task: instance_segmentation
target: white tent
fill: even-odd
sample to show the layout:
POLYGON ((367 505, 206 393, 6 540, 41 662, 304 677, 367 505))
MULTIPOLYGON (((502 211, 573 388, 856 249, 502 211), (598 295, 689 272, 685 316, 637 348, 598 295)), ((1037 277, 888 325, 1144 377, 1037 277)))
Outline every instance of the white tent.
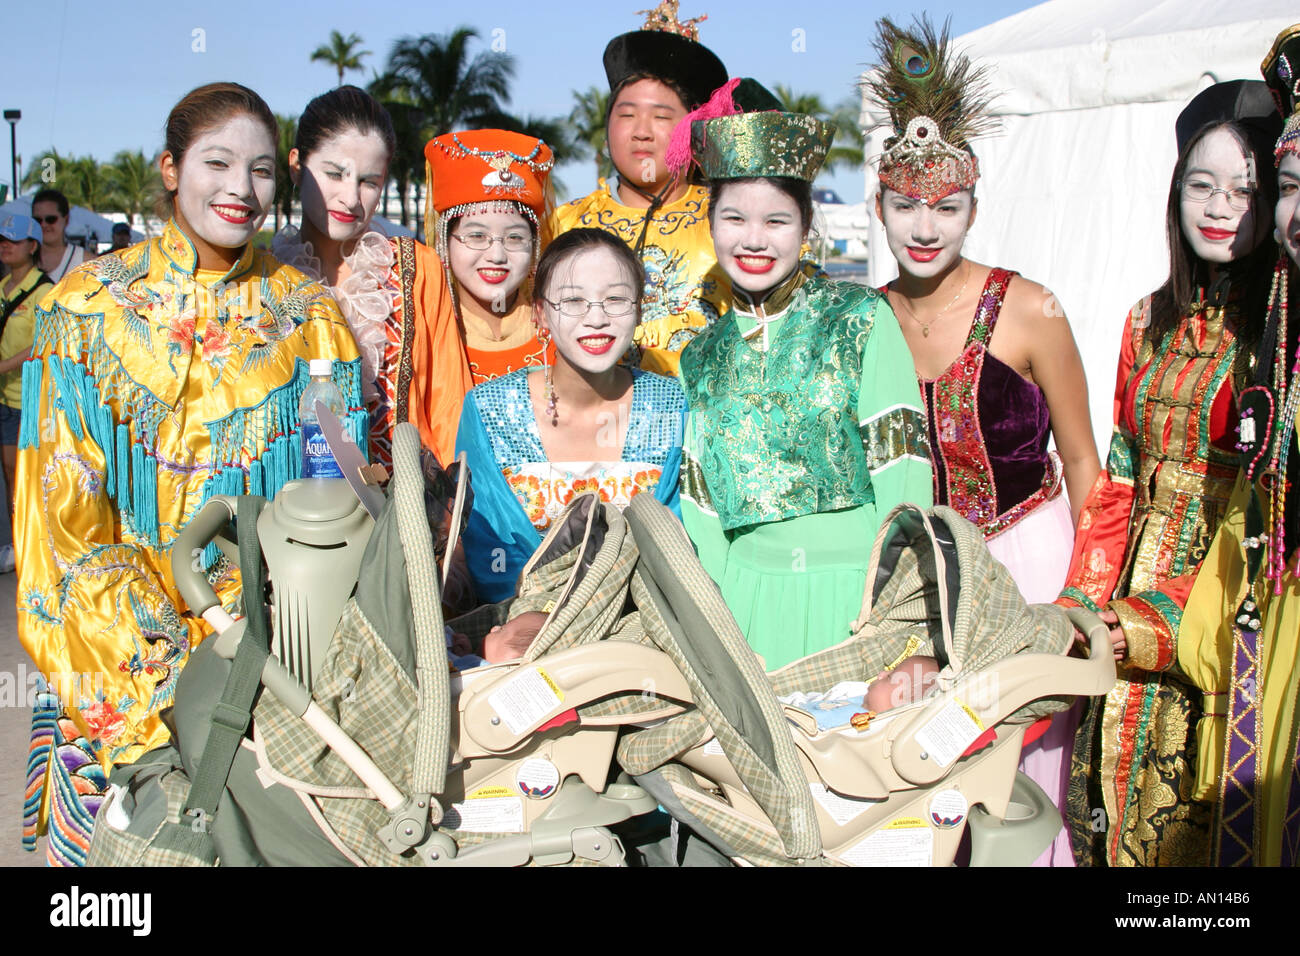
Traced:
MULTIPOLYGON (((990 64, 1002 133, 974 143, 981 166, 978 217, 966 244, 966 254, 977 261, 1014 269, 1052 289, 1069 318, 1087 370, 1092 420, 1103 462, 1109 442, 1115 370, 1123 321, 1129 307, 1164 281, 1169 267, 1162 220, 1176 154, 1174 128, 1177 115, 1195 94, 1215 81, 1260 78, 1259 65, 1278 32, 1300 18, 1295 0, 1051 0, 956 39, 978 64, 990 64)), ((879 286, 897 275, 882 229, 873 217, 870 241, 870 282, 879 286)), ((867 136, 867 198, 873 204, 877 185, 874 166, 888 131, 880 127, 867 136)), ((883 116, 872 114, 863 125, 880 122, 883 116)))

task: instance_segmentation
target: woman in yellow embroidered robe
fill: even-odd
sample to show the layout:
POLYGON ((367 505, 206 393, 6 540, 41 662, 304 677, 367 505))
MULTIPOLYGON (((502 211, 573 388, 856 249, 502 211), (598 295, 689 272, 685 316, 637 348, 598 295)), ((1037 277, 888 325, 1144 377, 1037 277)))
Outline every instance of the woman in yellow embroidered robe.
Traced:
MULTIPOLYGON (((129 763, 169 738, 159 713, 171 704, 179 669, 211 628, 183 606, 172 579, 170 544, 187 522, 213 493, 272 495, 300 470, 299 396, 308 382, 308 359, 332 357, 354 438, 364 447, 366 422, 360 387, 360 365, 352 336, 325 288, 248 243, 227 273, 198 270, 196 249, 174 220, 159 237, 84 264, 50 292, 39 309, 33 357, 25 366, 15 527, 19 568, 17 617, 20 640, 50 684, 38 694, 24 808, 24 844, 34 850, 36 837, 48 828, 48 857, 52 863, 82 863, 107 774, 115 763, 129 763)), ((238 573, 222 559, 209 571, 228 610, 238 593, 238 573)))
POLYGON ((1177 663, 1205 696, 1205 712, 1196 729, 1199 748, 1195 796, 1214 804, 1211 862, 1220 866, 1294 866, 1300 863, 1300 542, 1300 462, 1300 374, 1300 310, 1293 299, 1300 284, 1300 109, 1295 70, 1300 64, 1300 22, 1281 31, 1261 69, 1287 120, 1274 150, 1279 198, 1272 218, 1284 250, 1275 270, 1270 316, 1278 346, 1272 356, 1261 354, 1257 381, 1270 383, 1272 414, 1252 401, 1242 420, 1241 436, 1251 474, 1239 476, 1226 515, 1189 597, 1177 642, 1177 663), (1260 420, 1272 421, 1267 433, 1260 420))

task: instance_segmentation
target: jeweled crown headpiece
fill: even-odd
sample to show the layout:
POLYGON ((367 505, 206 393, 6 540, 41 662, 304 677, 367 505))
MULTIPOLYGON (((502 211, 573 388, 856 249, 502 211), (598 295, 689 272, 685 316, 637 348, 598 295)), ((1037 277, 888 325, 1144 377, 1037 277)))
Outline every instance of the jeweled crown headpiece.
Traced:
POLYGON ((653 9, 637 11, 638 15, 647 15, 642 29, 673 33, 695 42, 699 41, 698 28, 697 24, 708 18, 707 13, 684 21, 678 21, 679 0, 664 0, 653 9))
POLYGON ((886 17, 878 21, 874 47, 879 62, 873 76, 864 82, 867 90, 889 114, 895 134, 887 140, 880 160, 879 177, 883 185, 916 200, 932 204, 959 190, 972 188, 979 177, 978 162, 969 149, 970 140, 992 131, 997 125, 988 112, 992 98, 985 68, 973 68, 968 57, 950 52, 947 24, 939 34, 926 17, 917 18, 911 31, 902 30, 886 17))
POLYGON ((766 111, 735 114, 693 123, 691 131, 692 154, 707 179, 730 179, 754 177, 787 177, 812 182, 823 165, 835 135, 835 126, 805 114, 766 111))
POLYGON ((1287 28, 1280 33, 1261 65, 1261 71, 1285 124, 1275 147, 1275 164, 1279 164, 1285 154, 1289 152, 1300 155, 1300 23, 1287 28))

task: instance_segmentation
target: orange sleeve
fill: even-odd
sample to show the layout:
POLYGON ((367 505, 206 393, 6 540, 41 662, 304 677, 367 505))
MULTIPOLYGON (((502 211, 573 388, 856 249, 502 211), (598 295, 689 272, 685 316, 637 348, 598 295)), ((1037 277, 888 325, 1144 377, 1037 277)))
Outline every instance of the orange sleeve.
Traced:
POLYGON ((440 463, 446 465, 454 458, 456 433, 464 397, 472 385, 464 343, 454 311, 451 294, 441 260, 432 248, 417 242, 415 246, 416 269, 413 293, 416 307, 411 361, 412 365, 408 409, 408 420, 418 428, 423 444, 436 454, 440 463))

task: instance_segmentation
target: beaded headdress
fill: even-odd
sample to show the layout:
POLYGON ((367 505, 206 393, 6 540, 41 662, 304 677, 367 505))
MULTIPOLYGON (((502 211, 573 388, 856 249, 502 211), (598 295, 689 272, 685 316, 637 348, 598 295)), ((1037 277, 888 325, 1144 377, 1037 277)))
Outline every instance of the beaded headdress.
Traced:
POLYGON ((1282 157, 1290 151, 1300 156, 1300 24, 1295 24, 1281 32, 1261 65, 1261 71, 1269 87, 1278 110, 1285 122, 1282 133, 1275 146, 1275 163, 1280 164, 1282 157))
POLYGON ((697 24, 708 18, 705 14, 680 23, 677 18, 679 0, 665 0, 653 9, 637 11, 647 17, 641 29, 620 35, 610 41, 603 54, 603 62, 611 92, 616 90, 632 76, 647 75, 668 81, 685 93, 689 101, 683 105, 689 110, 706 101, 712 92, 727 81, 727 71, 719 58, 699 41, 697 24))
POLYGON ((458 217, 481 212, 505 212, 522 214, 533 224, 537 237, 534 247, 534 265, 545 240, 542 231, 549 217, 551 202, 549 173, 554 164, 553 152, 542 140, 521 133, 492 129, 451 132, 432 139, 425 147, 427 188, 425 236, 435 235, 436 251, 448 270, 448 233, 451 222, 458 217))
POLYGON ((835 135, 835 126, 805 114, 765 111, 741 113, 693 123, 691 131, 692 154, 707 179, 730 179, 754 177, 787 177, 812 182, 823 165, 835 135))
POLYGON ((879 61, 875 73, 865 81, 865 88, 889 114, 893 129, 880 160, 879 177, 882 184, 910 198, 932 204, 957 191, 972 188, 979 177, 978 164, 968 145, 971 140, 992 131, 996 124, 988 112, 992 97, 987 86, 986 70, 973 68, 968 57, 950 52, 947 25, 939 34, 924 16, 916 21, 911 31, 902 30, 886 17, 878 21, 874 47, 879 61))

